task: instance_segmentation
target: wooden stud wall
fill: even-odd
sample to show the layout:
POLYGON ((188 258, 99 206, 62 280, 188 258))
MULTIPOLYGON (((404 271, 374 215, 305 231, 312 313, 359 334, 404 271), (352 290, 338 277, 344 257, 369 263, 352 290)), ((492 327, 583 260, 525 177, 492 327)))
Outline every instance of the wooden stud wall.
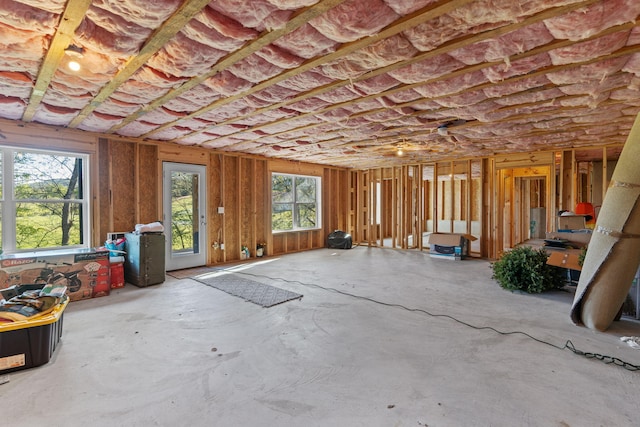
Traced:
POLYGON ((242 234, 241 199, 240 160, 238 157, 225 156, 225 167, 222 172, 224 175, 225 184, 223 196, 224 217, 225 241, 224 239, 226 261, 239 260, 243 237, 242 234))
POLYGON ((135 182, 136 173, 135 152, 135 144, 127 141, 106 141, 107 146, 108 171, 100 171, 100 175, 107 178, 108 186, 107 194, 101 196, 108 199, 109 203, 108 212, 110 216, 109 229, 105 230, 100 230, 100 234, 104 240, 107 232, 122 232, 131 231, 136 224, 135 187, 130 184, 135 182))
POLYGON ((104 241, 108 232, 127 232, 133 230, 136 224, 159 221, 162 217, 158 210, 158 203, 161 198, 157 190, 159 184, 157 145, 138 144, 128 141, 100 138, 98 166, 100 179, 99 189, 100 199, 100 214, 98 222, 98 237, 100 244, 104 241))
POLYGON ((495 259, 497 256, 495 249, 495 243, 493 239, 496 233, 496 218, 495 214, 496 210, 495 206, 497 200, 495 180, 495 171, 493 159, 482 159, 481 173, 482 189, 482 209, 480 214, 481 226, 481 234, 483 237, 480 241, 480 253, 489 258, 495 259))
POLYGON ((273 159, 214 152, 207 149, 116 138, 106 135, 102 137, 74 130, 53 128, 35 123, 22 124, 1 120, 6 144, 37 149, 45 148, 84 153, 91 155, 93 232, 91 245, 103 245, 107 232, 124 232, 133 230, 136 224, 153 222, 162 219, 162 161, 203 165, 207 168, 208 264, 239 261, 241 245, 247 245, 254 258, 257 242, 267 242, 266 256, 325 247, 327 234, 336 229, 351 231, 354 224, 350 219, 352 187, 350 183, 352 173, 345 169, 273 159), (271 172, 279 172, 322 177, 322 205, 323 221, 320 229, 314 230, 271 234, 270 194, 271 172), (218 207, 224 207, 224 214, 218 214, 218 207), (225 244, 225 249, 221 250, 219 244, 225 244), (217 241, 218 249, 213 247, 217 241))
POLYGON ((162 220, 162 216, 158 210, 158 205, 162 203, 161 193, 156 190, 161 186, 161 166, 159 172, 158 151, 158 145, 138 144, 137 169, 137 195, 136 199, 137 213, 136 217, 138 222, 144 224, 162 220))
POLYGON ((99 142, 98 161, 98 199, 95 205, 99 213, 95 218, 94 222, 98 231, 93 239, 101 239, 105 232, 113 231, 112 224, 112 220, 113 216, 111 207, 110 186, 111 186, 110 179, 111 171, 108 140, 100 138, 99 142))
POLYGON ((224 156, 217 154, 211 154, 209 157, 207 189, 208 189, 208 230, 210 242, 209 257, 210 264, 216 264, 225 262, 225 251, 221 250, 220 244, 224 242, 225 237, 224 232, 224 215, 218 213, 218 207, 222 207, 223 203, 222 199, 224 184, 223 176, 221 172, 224 168, 224 156))
MULTIPOLYGON (((0 120, 5 144, 37 149, 47 148, 89 154, 91 159, 93 230, 92 245, 103 244, 107 232, 132 230, 135 224, 152 222, 162 218, 162 161, 205 165, 207 169, 208 233, 208 264, 238 261, 240 246, 247 245, 255 257, 255 244, 263 241, 267 243, 267 256, 324 247, 328 233, 337 229, 350 232, 356 241, 383 246, 385 238, 390 238, 392 247, 408 248, 408 234, 423 233, 430 218, 433 222, 433 230, 437 231, 441 210, 456 212, 454 200, 441 197, 442 188, 437 185, 438 169, 452 169, 453 162, 443 162, 433 165, 434 175, 431 183, 420 180, 423 165, 416 165, 358 171, 251 156, 214 152, 206 149, 94 135, 90 133, 41 125, 0 120), (323 177, 322 226, 316 230, 271 234, 270 177, 271 171, 323 177), (375 217, 379 197, 374 188, 381 183, 380 206, 380 227, 370 222, 375 217), (225 244, 225 250, 213 248, 214 243, 225 244), (217 207, 224 207, 224 214, 218 214, 217 207)), ((553 168, 546 189, 549 194, 559 187, 561 208, 572 204, 575 194, 573 179, 575 164, 574 150, 568 149, 563 152, 558 182, 554 171, 554 152, 501 155, 482 160, 481 256, 496 258, 502 237, 502 219, 504 180, 499 171, 546 164, 553 168)), ((603 146, 603 189, 605 193, 607 180, 607 148, 603 146)), ((460 207, 469 220, 473 203, 467 196, 460 207)), ((426 247, 419 239, 412 242, 415 247, 426 247)), ((451 191, 465 194, 469 191, 451 187, 451 191)), ((555 198, 551 197, 550 211, 556 209, 555 198)), ((470 176, 469 165, 465 171, 470 176)))

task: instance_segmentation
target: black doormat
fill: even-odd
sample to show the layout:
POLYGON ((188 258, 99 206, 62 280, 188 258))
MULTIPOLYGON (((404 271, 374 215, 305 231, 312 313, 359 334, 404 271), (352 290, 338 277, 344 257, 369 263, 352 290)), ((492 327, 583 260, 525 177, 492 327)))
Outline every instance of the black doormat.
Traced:
POLYGON ((251 280, 231 274, 226 273, 224 274, 209 275, 203 274, 198 276, 192 277, 192 279, 230 294, 264 307, 271 307, 289 301, 296 299, 301 299, 303 295, 251 280))

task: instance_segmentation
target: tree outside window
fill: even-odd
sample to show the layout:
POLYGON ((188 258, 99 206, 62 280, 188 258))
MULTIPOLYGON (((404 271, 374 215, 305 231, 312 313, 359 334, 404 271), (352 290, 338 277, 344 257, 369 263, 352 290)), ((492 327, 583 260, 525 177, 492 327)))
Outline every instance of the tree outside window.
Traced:
POLYGON ((281 174, 274 173, 272 176, 272 231, 286 231, 302 229, 313 229, 321 227, 318 214, 319 210, 320 178, 316 177, 281 174))
POLYGON ((86 246, 88 229, 88 201, 85 197, 86 173, 85 169, 87 161, 86 156, 72 154, 22 150, 1 148, 3 176, 9 178, 2 184, 2 246, 5 251, 48 249, 72 246, 79 247, 86 246))

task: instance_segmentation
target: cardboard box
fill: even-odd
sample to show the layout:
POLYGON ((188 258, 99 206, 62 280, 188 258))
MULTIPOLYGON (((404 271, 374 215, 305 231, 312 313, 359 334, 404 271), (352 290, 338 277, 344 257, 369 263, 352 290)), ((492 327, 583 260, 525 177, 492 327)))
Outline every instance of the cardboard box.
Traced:
POLYGON ((547 260, 547 264, 550 265, 567 269, 581 271, 582 267, 580 266, 578 261, 580 253, 580 250, 567 250, 565 251, 550 251, 550 254, 547 260))
POLYGON ((586 228, 585 215, 572 215, 562 216, 562 215, 558 217, 558 230, 580 230, 586 228))
POLYGON ((0 289, 4 289, 14 285, 29 284, 52 284, 63 285, 67 287, 67 294, 71 301, 85 299, 108 294, 110 287, 109 251, 102 249, 75 249, 11 254, 0 257, 0 289), (97 286, 100 292, 93 293, 97 286))
POLYGON ((434 258, 438 258, 450 260, 461 260, 468 256, 469 246, 469 239, 465 234, 449 233, 432 233, 429 237, 429 246, 430 256, 434 258))

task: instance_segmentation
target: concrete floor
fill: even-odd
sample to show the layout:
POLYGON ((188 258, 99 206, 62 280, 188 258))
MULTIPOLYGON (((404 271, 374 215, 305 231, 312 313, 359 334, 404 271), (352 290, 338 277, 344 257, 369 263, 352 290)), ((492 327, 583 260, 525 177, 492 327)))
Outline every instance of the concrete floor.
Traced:
POLYGON ((128 285, 106 297, 70 303, 65 313, 63 339, 50 362, 41 367, 11 373, 9 382, 0 386, 3 426, 426 426, 640 426, 640 374, 544 344, 520 334, 502 335, 488 329, 475 329, 459 322, 506 331, 521 331, 562 348, 568 339, 579 349, 618 358, 640 366, 640 353, 619 340, 621 336, 640 336, 640 322, 624 318, 603 334, 572 325, 568 317, 573 294, 559 291, 538 296, 504 291, 492 279, 488 262, 479 260, 449 261, 433 259, 423 252, 359 247, 346 251, 323 249, 243 264, 243 271, 252 279, 304 294, 303 298, 266 309, 189 279, 178 280, 168 276, 165 283, 141 289, 128 285), (381 304, 319 288, 317 285, 438 315, 381 304))

